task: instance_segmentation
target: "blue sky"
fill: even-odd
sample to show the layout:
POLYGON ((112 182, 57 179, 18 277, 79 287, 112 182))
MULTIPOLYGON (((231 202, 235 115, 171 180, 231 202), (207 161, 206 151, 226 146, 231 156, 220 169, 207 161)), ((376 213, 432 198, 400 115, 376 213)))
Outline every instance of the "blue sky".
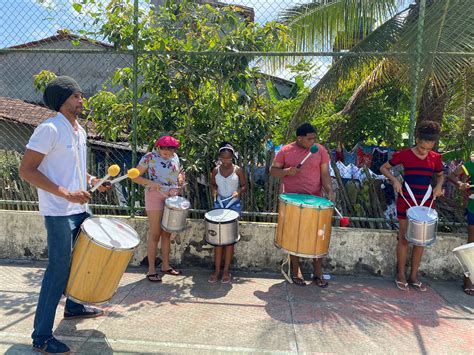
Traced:
MULTIPOLYGON (((79 30, 84 28, 85 19, 79 17, 72 7, 73 0, 0 0, 0 48, 16 45, 45 38, 56 34, 57 30, 66 28, 71 30, 74 34, 79 30)), ((219 0, 222 2, 245 5, 254 9, 256 22, 263 23, 276 19, 281 11, 297 4, 300 4, 306 0, 219 0)), ((314 60, 321 67, 314 79, 319 81, 319 78, 327 69, 331 62, 331 58, 327 57, 320 57, 314 60)), ((285 70, 275 74, 291 80, 293 76, 285 70)), ((403 9, 401 5, 399 10, 403 9)))
MULTIPOLYGON (((78 30, 84 27, 83 22, 77 15, 72 8, 71 4, 74 0, 43 0, 41 5, 39 0, 0 0, 0 47, 6 47, 41 39, 56 34, 57 29, 68 28, 74 30, 78 30)), ((240 4, 254 8, 257 22, 263 23, 267 21, 275 19, 280 11, 302 1, 292 0, 223 0, 228 3, 235 3, 240 4)))

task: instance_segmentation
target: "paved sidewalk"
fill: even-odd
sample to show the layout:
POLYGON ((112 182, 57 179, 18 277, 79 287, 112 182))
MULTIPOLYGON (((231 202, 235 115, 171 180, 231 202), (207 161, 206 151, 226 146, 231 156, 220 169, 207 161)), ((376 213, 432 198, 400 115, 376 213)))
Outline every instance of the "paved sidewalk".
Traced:
MULTIPOLYGON (((393 280, 385 278, 333 276, 328 289, 321 289, 311 284, 304 288, 286 284, 278 274, 268 275, 244 273, 235 273, 232 284, 208 284, 207 279, 209 271, 200 269, 188 269, 179 277, 165 276, 163 284, 153 284, 144 279, 144 269, 129 269, 123 278, 117 294, 105 306, 107 316, 79 321, 66 321, 61 318, 63 308, 59 307, 56 322, 56 335, 69 344, 74 352, 86 354, 139 353, 267 353, 338 353, 342 354, 393 353, 474 354, 474 298, 462 293, 460 281, 427 281, 430 286, 427 292, 423 294, 412 289, 406 293, 396 289, 393 280)), ((1 261, 0 269, 0 353, 13 354, 33 353, 30 347, 30 336, 39 289, 45 263, 1 261)))

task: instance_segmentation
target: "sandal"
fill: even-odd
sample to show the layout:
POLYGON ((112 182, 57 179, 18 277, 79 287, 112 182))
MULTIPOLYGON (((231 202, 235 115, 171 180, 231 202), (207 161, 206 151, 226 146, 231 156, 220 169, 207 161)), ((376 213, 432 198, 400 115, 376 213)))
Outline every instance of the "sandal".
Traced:
POLYGON ((403 291, 408 291, 408 284, 407 282, 403 282, 398 280, 395 280, 395 281, 397 288, 403 291))
POLYGON ((321 288, 327 288, 328 286, 328 282, 322 278, 318 276, 314 276, 313 279, 313 280, 316 285, 317 286, 321 288))
POLYGON ((223 276, 221 280, 221 283, 225 284, 230 283, 231 279, 231 275, 229 272, 228 274, 223 276))
POLYGON ((293 276, 291 278, 294 284, 298 286, 306 286, 306 283, 304 279, 299 277, 293 276))
POLYGON ((462 286, 461 286, 465 294, 466 294, 470 296, 474 296, 474 288, 472 287, 467 287, 465 288, 463 284, 462 286))
POLYGON ((410 282, 409 284, 414 287, 417 291, 422 292, 426 292, 427 290, 426 286, 423 285, 422 282, 418 281, 419 282, 410 282))
POLYGON ((148 281, 157 283, 162 282, 162 279, 160 275, 156 273, 152 274, 147 274, 146 277, 148 281))
POLYGON ((211 283, 216 283, 218 278, 218 276, 213 273, 213 274, 210 275, 208 279, 208 282, 211 283))
POLYGON ((162 273, 165 274, 171 275, 174 276, 178 276, 182 274, 183 273, 179 270, 173 269, 175 268, 171 268, 165 271, 162 270, 162 273))

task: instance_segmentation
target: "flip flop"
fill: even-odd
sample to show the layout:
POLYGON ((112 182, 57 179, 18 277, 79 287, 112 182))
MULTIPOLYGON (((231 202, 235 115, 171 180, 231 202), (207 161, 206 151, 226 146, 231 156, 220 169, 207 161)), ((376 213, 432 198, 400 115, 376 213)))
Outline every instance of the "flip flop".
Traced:
POLYGON ((213 274, 211 274, 208 279, 208 282, 211 283, 216 283, 218 278, 219 277, 213 274))
POLYGON ((421 283, 423 282, 410 282, 409 285, 414 287, 417 291, 422 292, 426 292, 427 290, 427 288, 421 283))
POLYGON ((465 288, 463 284, 461 287, 462 287, 464 293, 470 296, 474 296, 474 289, 473 287, 469 288, 470 287, 465 288))
POLYGON ((406 282, 404 282, 396 280, 395 281, 397 288, 403 291, 408 291, 408 283, 406 282))
POLYGON ((159 274, 155 273, 156 274, 147 274, 146 277, 148 281, 156 283, 162 282, 161 276, 159 274))
POLYGON ((165 271, 162 270, 162 273, 165 274, 175 276, 179 276, 183 273, 179 270, 177 270, 173 268, 171 268, 165 271))
POLYGON ((328 282, 323 279, 322 278, 318 276, 314 276, 313 279, 313 280, 316 285, 317 286, 321 288, 327 288, 328 286, 328 282))
POLYGON ((231 279, 231 275, 229 272, 228 276, 223 276, 221 280, 221 283, 225 284, 230 283, 231 279))
POLYGON ((306 283, 304 279, 299 277, 293 276, 291 278, 294 284, 298 286, 302 287, 306 286, 306 283))

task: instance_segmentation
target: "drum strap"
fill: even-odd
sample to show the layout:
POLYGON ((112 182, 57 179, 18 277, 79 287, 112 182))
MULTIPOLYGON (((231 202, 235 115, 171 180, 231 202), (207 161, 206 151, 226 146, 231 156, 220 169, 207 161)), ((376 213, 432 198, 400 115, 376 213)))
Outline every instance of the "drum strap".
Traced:
POLYGON ((291 284, 293 283, 293 280, 291 278, 291 262, 290 255, 288 252, 288 254, 282 262, 281 267, 281 272, 285 279, 291 284), (288 264, 288 270, 286 273, 285 270, 285 264, 288 264))
MULTIPOLYGON (((64 122, 66 125, 70 133, 71 137, 71 142, 73 149, 75 160, 76 171, 78 175, 79 180, 80 188, 81 189, 85 191, 87 190, 87 186, 86 186, 80 165, 78 146, 79 132, 79 130, 77 138, 74 129, 67 119, 64 116, 64 122)), ((86 212, 92 215, 92 212, 90 208, 88 203, 85 204, 86 212)))

